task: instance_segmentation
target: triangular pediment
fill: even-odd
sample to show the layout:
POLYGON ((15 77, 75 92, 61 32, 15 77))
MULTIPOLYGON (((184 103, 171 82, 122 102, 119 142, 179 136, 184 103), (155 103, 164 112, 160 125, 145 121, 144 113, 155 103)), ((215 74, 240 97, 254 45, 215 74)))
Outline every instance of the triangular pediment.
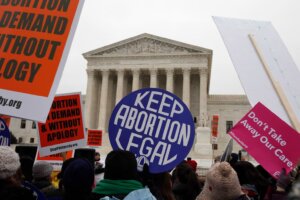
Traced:
POLYGON ((143 34, 136 36, 104 47, 85 53, 83 57, 98 56, 120 56, 143 55, 147 55, 180 54, 189 54, 196 53, 207 54, 211 54, 211 50, 192 45, 187 44, 165 38, 160 37, 148 34, 143 34))

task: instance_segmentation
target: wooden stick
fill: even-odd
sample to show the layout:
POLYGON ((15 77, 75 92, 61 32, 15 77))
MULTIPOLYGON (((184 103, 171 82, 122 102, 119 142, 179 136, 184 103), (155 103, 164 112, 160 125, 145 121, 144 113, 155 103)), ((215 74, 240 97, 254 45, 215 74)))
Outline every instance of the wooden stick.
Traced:
POLYGON ((280 84, 277 80, 275 80, 271 73, 270 69, 268 65, 263 56, 262 52, 257 43, 255 39, 254 35, 250 34, 248 35, 249 37, 251 42, 254 47, 259 58, 266 72, 268 77, 272 84, 280 100, 280 101, 284 108, 293 126, 299 134, 300 132, 300 124, 289 102, 285 94, 284 93, 282 88, 280 84))

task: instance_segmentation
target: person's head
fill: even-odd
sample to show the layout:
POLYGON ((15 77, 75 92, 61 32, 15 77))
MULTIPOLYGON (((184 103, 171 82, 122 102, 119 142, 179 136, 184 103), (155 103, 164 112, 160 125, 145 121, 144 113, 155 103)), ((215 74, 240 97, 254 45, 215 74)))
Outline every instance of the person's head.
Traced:
POLYGON ((33 165, 32 172, 33 179, 34 181, 43 180, 51 180, 51 174, 53 170, 53 166, 49 163, 45 161, 38 161, 33 165))
POLYGON ((72 161, 73 161, 77 158, 71 158, 69 159, 68 159, 64 161, 63 162, 61 169, 62 170, 58 173, 57 178, 61 180, 63 177, 63 175, 66 169, 72 161))
POLYGON ((63 185, 62 181, 64 173, 66 169, 69 165, 69 164, 75 160, 75 158, 72 158, 68 159, 64 161, 63 162, 61 169, 61 170, 57 175, 57 177, 59 181, 59 190, 62 191, 63 191, 63 185))
POLYGON ((269 172, 262 167, 264 166, 260 165, 258 165, 255 167, 260 174, 269 182, 270 186, 275 187, 276 185, 276 179, 271 176, 269 172))
POLYGON ((95 155, 94 160, 96 161, 100 161, 101 157, 100 159, 100 153, 99 152, 95 152, 95 155))
POLYGON ((188 157, 187 160, 187 164, 192 168, 195 173, 197 169, 197 162, 196 161, 191 159, 191 157, 188 157))
POLYGON ((181 163, 177 166, 176 167, 172 174, 173 188, 172 187, 173 192, 176 197, 176 198, 191 199, 195 199, 200 192, 201 190, 201 186, 199 181, 197 175, 191 166, 187 163, 182 162, 184 163, 181 163))
POLYGON ((240 161, 236 163, 231 167, 233 167, 237 174, 241 185, 244 184, 255 184, 258 178, 263 178, 261 174, 258 171, 253 164, 247 161, 240 161))
POLYGON ((236 163, 238 162, 238 157, 239 157, 237 153, 231 153, 230 157, 230 161, 229 162, 231 165, 232 166, 236 163))
MULTIPOLYGON (((17 173, 20 168, 20 165, 19 156, 14 150, 7 146, 0 146, 0 180, 3 181, 9 181, 9 180, 16 182, 18 185, 21 180, 17 180, 17 177, 16 177, 17 173), (15 180, 10 180, 12 179, 14 179, 15 180)), ((22 178, 20 177, 18 177, 18 178, 22 178)))
POLYGON ((68 165, 62 175, 62 183, 64 188, 65 194, 65 199, 69 199, 76 198, 76 199, 83 198, 87 196, 91 193, 93 184, 94 182, 94 170, 91 163, 86 159, 80 158, 79 158, 72 160, 68 165))
POLYGON ((104 179, 117 180, 136 180, 138 176, 137 167, 137 162, 135 157, 134 154, 128 151, 122 150, 112 150, 107 156, 105 162, 105 166, 104 179))
POLYGON ((200 194, 198 199, 203 200, 231 200, 236 199, 243 194, 238 178, 236 173, 230 165, 229 163, 225 162, 219 162, 215 164, 209 169, 209 170, 206 176, 206 180, 202 191, 200 194))
POLYGON ((214 163, 220 162, 222 155, 219 155, 214 158, 214 163))
POLYGON ((149 174, 149 181, 147 184, 152 194, 158 199, 163 199, 170 200, 175 199, 175 198, 172 191, 172 183, 171 176, 169 172, 163 172, 161 173, 153 174, 149 174))
POLYGON ((22 175, 20 165, 19 156, 14 150, 9 147, 5 146, 0 146, 0 191, 1 195, 0 199, 3 200, 23 199, 30 200, 34 200, 36 199, 32 192, 26 188, 21 185, 22 179, 22 175))
POLYGON ((250 184, 255 185, 261 198, 263 198, 269 185, 269 181, 260 174, 253 164, 247 161, 239 161, 232 166, 236 172, 237 174, 241 185, 248 184, 250 184))

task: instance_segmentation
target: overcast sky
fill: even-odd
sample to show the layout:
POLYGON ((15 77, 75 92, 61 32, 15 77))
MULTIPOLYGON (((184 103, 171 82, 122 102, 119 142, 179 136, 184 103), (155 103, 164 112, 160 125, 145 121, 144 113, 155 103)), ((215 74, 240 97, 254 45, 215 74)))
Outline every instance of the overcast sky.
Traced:
POLYGON ((185 0, 85 0, 83 8, 79 22, 57 93, 67 93, 80 91, 84 94, 86 93, 87 77, 86 73, 87 63, 82 54, 88 51, 132 37, 143 33, 147 33, 194 45, 206 48, 213 50, 213 58, 210 88, 210 94, 244 94, 242 87, 221 37, 213 21, 212 16, 226 17, 255 20, 270 21, 278 32, 287 47, 297 66, 300 68, 300 11, 300 0, 185 0))

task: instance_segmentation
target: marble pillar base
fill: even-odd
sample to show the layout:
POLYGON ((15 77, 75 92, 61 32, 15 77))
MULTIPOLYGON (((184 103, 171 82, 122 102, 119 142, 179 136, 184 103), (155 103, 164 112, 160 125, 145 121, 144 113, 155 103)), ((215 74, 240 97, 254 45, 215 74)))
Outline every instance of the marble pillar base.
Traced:
POLYGON ((196 130, 196 143, 205 143, 210 144, 211 130, 209 127, 197 127, 196 130))
POLYGON ((196 142, 194 146, 194 152, 200 156, 200 158, 212 158, 213 152, 211 142, 210 144, 211 131, 209 127, 197 127, 196 130, 196 142))

